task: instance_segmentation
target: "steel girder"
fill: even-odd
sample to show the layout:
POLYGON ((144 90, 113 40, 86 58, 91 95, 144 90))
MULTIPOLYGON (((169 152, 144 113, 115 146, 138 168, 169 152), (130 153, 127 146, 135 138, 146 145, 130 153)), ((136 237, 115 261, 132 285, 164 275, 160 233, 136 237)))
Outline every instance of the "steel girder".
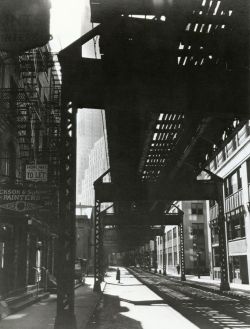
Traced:
POLYGON ((169 182, 149 183, 136 183, 132 185, 126 186, 120 186, 116 184, 110 183, 106 183, 96 184, 95 191, 97 198, 103 202, 109 202, 129 200, 136 201, 145 200, 154 202, 156 200, 203 200, 213 200, 217 193, 215 182, 211 180, 195 180, 197 181, 181 182, 169 182))
POLYGON ((145 225, 143 226, 151 225, 149 226, 156 225, 178 225, 182 218, 179 214, 167 214, 161 215, 145 214, 129 212, 130 213, 120 214, 109 214, 107 213, 103 215, 102 221, 104 226, 109 225, 127 226, 131 226, 136 225, 140 226, 145 225))
POLYGON ((101 211, 101 205, 102 201, 96 193, 96 189, 99 184, 103 184, 103 179, 109 171, 109 170, 102 175, 94 182, 95 196, 95 203, 94 214, 95 218, 94 219, 95 223, 94 242, 95 240, 94 247, 94 291, 99 292, 101 291, 101 283, 103 280, 104 275, 103 260, 104 252, 103 247, 103 243, 104 227, 101 221, 102 212, 101 211))
POLYGON ((224 207, 223 186, 223 180, 217 178, 217 182, 218 196, 217 200, 218 204, 218 212, 219 244, 220 255, 221 273, 220 291, 225 291, 230 290, 229 280, 228 275, 228 264, 227 251, 226 232, 226 228, 225 224, 226 220, 224 212, 224 207))
MULTIPOLYGON (((58 227, 59 238, 58 241, 58 251, 57 255, 58 259, 57 266, 57 312, 55 324, 55 329, 72 329, 76 328, 76 322, 74 312, 74 274, 75 252, 75 207, 76 163, 76 109, 72 107, 72 103, 67 102, 63 97, 62 101, 61 128, 61 152, 60 175, 60 201, 59 199, 60 213, 58 227)), ((65 90, 63 89, 62 97, 65 96, 65 90)))
POLYGON ((180 243, 180 252, 181 270, 181 280, 184 281, 186 280, 185 275, 185 257, 184 240, 184 234, 183 223, 183 219, 182 221, 179 225, 179 229, 180 243))
POLYGON ((99 292, 101 291, 101 283, 103 280, 103 230, 103 226, 101 222, 101 212, 100 210, 101 206, 101 202, 100 201, 96 199, 95 202, 95 230, 94 234, 95 234, 94 240, 95 238, 94 253, 94 291, 99 292))

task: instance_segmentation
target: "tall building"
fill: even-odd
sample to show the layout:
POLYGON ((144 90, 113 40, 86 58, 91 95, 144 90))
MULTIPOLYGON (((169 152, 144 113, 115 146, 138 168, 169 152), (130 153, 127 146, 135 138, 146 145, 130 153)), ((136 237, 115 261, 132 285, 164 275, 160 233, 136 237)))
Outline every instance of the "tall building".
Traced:
POLYGON ((0 83, 0 303, 2 299, 8 302, 8 296, 17 297, 23 293, 27 293, 27 286, 34 286, 39 281, 40 287, 46 288, 47 283, 46 274, 55 275, 57 228, 59 216, 58 212, 60 139, 60 99, 61 85, 57 70, 56 56, 51 52, 49 46, 45 46, 27 51, 19 55, 6 57, 1 52, 0 65, 1 78, 0 83))
MULTIPOLYGON (((224 180, 224 208, 226 220, 226 233, 228 260, 228 274, 230 282, 246 284, 249 284, 250 262, 250 182, 250 127, 248 123, 239 129, 230 140, 225 141, 223 146, 215 153, 210 162, 209 169, 224 180)), ((211 275, 214 280, 220 279, 220 265, 219 252, 218 229, 218 205, 214 202, 209 202, 209 209, 208 227, 209 235, 209 248, 211 255, 211 275)))
MULTIPOLYGON (((89 154, 88 161, 88 165, 84 173, 84 178, 82 181, 82 192, 79 197, 79 202, 84 205, 94 206, 94 189, 93 185, 94 181, 102 175, 108 168, 108 159, 106 149, 106 142, 104 136, 97 141, 95 143, 92 149, 89 154)), ((108 180, 108 176, 104 179, 108 180)))
MULTIPOLYGON (((206 218, 207 220, 206 207, 206 201, 193 200, 195 201, 180 201, 175 203, 176 206, 184 212, 183 220, 184 236, 185 269, 187 274, 208 273, 209 263, 208 250, 207 231, 206 218)), ((157 263, 158 271, 163 272, 163 258, 164 254, 163 249, 165 247, 166 267, 166 274, 177 274, 177 265, 181 265, 180 256, 180 238, 178 226, 165 226, 165 246, 163 244, 163 237, 158 236, 156 241, 157 251, 157 263)), ((176 211, 176 208, 172 207, 171 212, 176 211)))
MULTIPOLYGON (((82 181, 90 181, 90 178, 86 176, 90 173, 87 169, 89 164, 88 162, 90 153, 95 144, 100 138, 104 136, 105 123, 104 120, 105 120, 104 111, 93 109, 79 109, 77 117, 77 184, 76 197, 77 203, 82 202, 81 196, 84 192, 83 188, 86 184, 82 181)), ((83 2, 82 15, 81 35, 83 35, 93 28, 92 27, 90 16, 90 6, 88 2, 83 2)), ((95 47, 94 39, 82 46, 82 52, 84 56, 90 58, 94 58, 99 55, 96 52, 98 47, 95 47)))
POLYGON ((104 115, 101 110, 89 109, 79 109, 77 117, 77 192, 76 190, 77 198, 77 203, 81 202, 80 198, 80 194, 83 193, 82 188, 84 178, 88 179, 85 175, 89 173, 85 171, 89 165, 89 155, 95 144, 103 135, 103 125, 104 115))

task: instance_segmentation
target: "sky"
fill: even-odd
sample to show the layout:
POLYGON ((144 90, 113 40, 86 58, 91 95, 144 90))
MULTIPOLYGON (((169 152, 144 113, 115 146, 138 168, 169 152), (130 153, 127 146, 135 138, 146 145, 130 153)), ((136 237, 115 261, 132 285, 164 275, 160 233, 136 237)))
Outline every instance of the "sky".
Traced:
POLYGON ((81 33, 81 23, 84 9, 87 5, 88 0, 51 0, 51 22, 50 27, 53 38, 51 45, 54 51, 59 51, 71 43, 75 40, 80 37, 81 33))
MULTIPOLYGON (((92 25, 90 22, 90 9, 89 0, 51 0, 51 22, 50 26, 51 34, 54 37, 50 43, 53 52, 58 52, 80 37, 82 35, 92 29, 92 25)), ((82 48, 82 53, 83 57, 94 58, 96 54, 94 50, 94 44, 92 39, 82 48)), ((97 56, 99 56, 98 49, 97 51, 97 56)))
MULTIPOLYGON (((70 44, 77 39, 82 35, 92 29, 92 25, 90 22, 90 11, 89 0, 51 0, 51 13, 50 32, 53 37, 52 41, 50 43, 53 52, 58 52, 70 44)), ((93 40, 91 40, 83 47, 82 52, 83 57, 88 57, 92 58, 95 57, 94 44, 93 40)), ((89 209, 84 209, 83 214, 90 216, 91 210, 89 209)), ((77 144, 78 150, 81 150, 81 145, 77 144)), ((98 55, 99 55, 98 49, 97 51, 98 55)), ((80 116, 80 110, 78 114, 80 116)), ((80 153, 77 154, 80 156, 80 153)))

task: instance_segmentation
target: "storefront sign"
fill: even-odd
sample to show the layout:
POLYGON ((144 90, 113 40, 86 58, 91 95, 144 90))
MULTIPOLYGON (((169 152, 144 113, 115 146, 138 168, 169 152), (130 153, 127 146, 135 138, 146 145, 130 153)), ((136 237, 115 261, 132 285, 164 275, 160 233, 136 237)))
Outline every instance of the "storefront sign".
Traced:
POLYGON ((20 212, 26 212, 34 210, 46 206, 46 201, 47 201, 44 197, 44 193, 36 189, 19 187, 18 185, 14 187, 10 187, 0 188, 0 208, 13 211, 20 212))
POLYGON ((32 165, 26 165, 26 180, 38 182, 38 181, 45 182, 47 181, 48 177, 48 165, 46 164, 36 164, 32 165))

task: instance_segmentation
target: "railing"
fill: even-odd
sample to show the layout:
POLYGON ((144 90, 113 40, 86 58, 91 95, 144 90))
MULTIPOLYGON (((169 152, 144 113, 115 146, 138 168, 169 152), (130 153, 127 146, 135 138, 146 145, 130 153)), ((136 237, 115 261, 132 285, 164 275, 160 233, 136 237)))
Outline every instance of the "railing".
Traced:
POLYGON ((243 204, 242 199, 242 189, 229 196, 225 199, 225 212, 227 212, 231 211, 235 209, 243 204))

